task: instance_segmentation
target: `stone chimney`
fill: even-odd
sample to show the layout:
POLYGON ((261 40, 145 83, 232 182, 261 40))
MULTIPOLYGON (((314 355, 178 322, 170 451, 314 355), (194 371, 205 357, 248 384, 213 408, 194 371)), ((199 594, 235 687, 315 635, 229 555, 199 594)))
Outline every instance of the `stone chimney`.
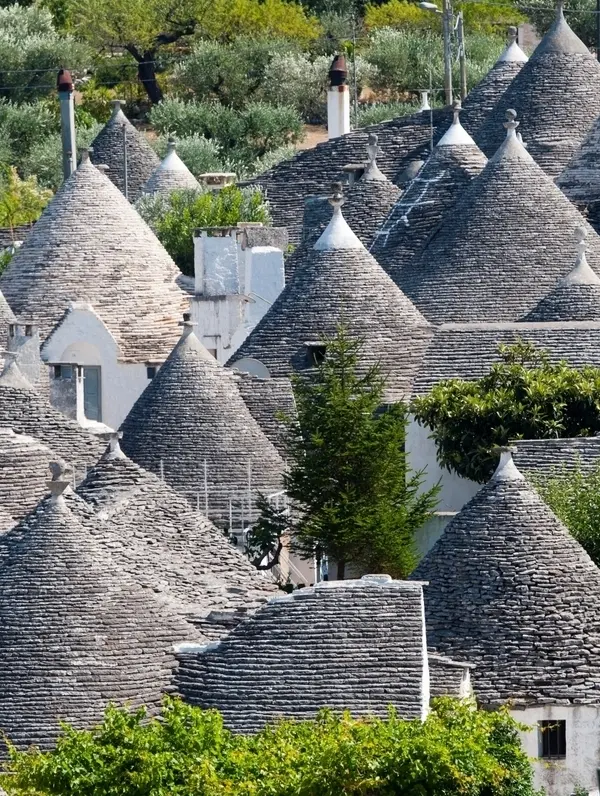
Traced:
POLYGON ((57 88, 60 105, 62 152, 63 172, 64 180, 67 180, 76 168, 76 145, 73 84, 69 70, 62 69, 58 72, 57 81, 57 88))
POLYGON ((329 72, 329 87, 327 97, 327 115, 328 135, 329 139, 335 138, 350 132, 350 96, 347 81, 348 73, 344 55, 336 55, 329 72))
POLYGON ((40 340, 38 326, 32 322, 21 318, 9 325, 9 333, 7 349, 17 364, 19 369, 30 383, 39 388, 43 393, 48 391, 43 389, 45 385, 41 384, 42 364, 40 354, 40 340))

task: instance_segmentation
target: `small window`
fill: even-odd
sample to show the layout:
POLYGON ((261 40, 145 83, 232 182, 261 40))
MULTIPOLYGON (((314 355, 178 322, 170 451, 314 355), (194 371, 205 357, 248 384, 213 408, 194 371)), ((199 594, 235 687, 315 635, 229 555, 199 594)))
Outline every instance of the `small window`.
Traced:
POLYGON ((11 337, 15 337, 16 333, 16 327, 14 324, 10 324, 9 327, 9 336, 11 337))
POLYGON ((62 380, 72 379, 72 365, 54 365, 54 378, 57 379, 64 379, 62 380))
POLYGON ((157 371, 157 367, 155 366, 147 366, 147 378, 148 380, 152 380, 156 375, 157 371))
POLYGON ((566 756, 566 720, 543 720, 538 722, 538 726, 540 742, 540 757, 547 759, 564 759, 566 756))
POLYGON ((217 358, 217 349, 213 348, 208 348, 207 350, 216 360, 217 358))
POLYGON ((33 333, 33 329, 32 325, 26 325, 25 328, 25 336, 30 337, 31 337, 33 333))
POLYGON ((308 355, 310 364, 315 366, 319 366, 324 362, 326 355, 327 350, 325 345, 317 344, 308 344, 308 355))

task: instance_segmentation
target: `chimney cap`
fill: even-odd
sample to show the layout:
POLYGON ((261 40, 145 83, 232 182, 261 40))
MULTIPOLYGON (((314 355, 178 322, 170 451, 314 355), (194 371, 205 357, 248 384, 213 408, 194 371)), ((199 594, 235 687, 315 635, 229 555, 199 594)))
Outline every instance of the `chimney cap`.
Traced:
POLYGON ((334 58, 329 73, 330 85, 331 87, 344 85, 347 83, 348 73, 345 57, 343 54, 337 54, 334 58))
POLYGON ((73 91, 73 83, 71 75, 69 71, 65 69, 61 68, 58 73, 57 78, 57 87, 58 93, 67 93, 73 91))

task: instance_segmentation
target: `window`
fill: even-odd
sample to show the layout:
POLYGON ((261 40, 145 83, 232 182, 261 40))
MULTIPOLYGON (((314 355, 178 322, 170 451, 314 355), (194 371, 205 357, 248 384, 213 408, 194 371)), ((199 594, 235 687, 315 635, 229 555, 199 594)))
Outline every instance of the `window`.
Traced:
POLYGON ((32 325, 26 325, 25 328, 25 336, 31 337, 33 333, 33 329, 32 325))
POLYGON ((543 720, 538 722, 540 757, 547 759, 564 759, 566 756, 566 720, 543 720))
POLYGON ((326 346, 322 344, 307 343, 308 354, 309 362, 312 365, 317 366, 323 363, 325 359, 326 355, 326 346))
POLYGON ((72 365, 62 365, 54 365, 54 379, 72 379, 72 365))
POLYGON ((157 371, 157 367, 155 366, 147 366, 147 376, 148 380, 152 380, 156 375, 157 371))
POLYGON ((10 324, 9 327, 9 336, 11 337, 15 337, 16 333, 16 328, 14 324, 10 324))

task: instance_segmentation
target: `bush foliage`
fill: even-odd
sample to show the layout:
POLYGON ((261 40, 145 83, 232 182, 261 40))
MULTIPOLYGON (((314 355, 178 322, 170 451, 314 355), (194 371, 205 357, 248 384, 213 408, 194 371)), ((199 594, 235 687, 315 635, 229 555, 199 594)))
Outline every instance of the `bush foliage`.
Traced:
POLYGON ((233 735, 225 729, 217 711, 205 711, 167 699, 159 719, 147 720, 143 710, 130 712, 112 707, 107 710, 103 724, 93 731, 76 731, 66 726, 54 752, 43 754, 33 751, 13 755, 1 784, 10 796, 192 796, 359 796, 438 796, 445 793, 466 796, 534 796, 531 765, 521 747, 517 725, 507 712, 476 711, 472 704, 440 699, 424 722, 400 720, 391 709, 387 719, 354 719, 322 711, 315 721, 284 722, 251 736, 233 735))
POLYGON ((574 537, 586 550, 595 563, 600 567, 600 464, 590 472, 583 472, 580 466, 569 472, 563 467, 557 467, 550 476, 533 473, 525 473, 543 499, 566 526, 574 537))
MULTIPOLYGON (((395 28, 400 30, 440 32, 441 23, 440 18, 429 11, 420 9, 416 3, 403 0, 389 0, 389 2, 379 5, 368 5, 365 10, 365 27, 370 31, 385 28, 395 28)), ((466 2, 467 3, 456 3, 453 9, 455 13, 459 11, 463 12, 466 29, 471 32, 480 32, 505 36, 506 26, 517 25, 528 19, 509 2, 504 3, 466 2)))
POLYGON ((217 192, 206 190, 188 190, 174 191, 169 196, 157 195, 142 197, 136 204, 137 210, 150 226, 184 274, 194 276, 194 256, 193 233, 196 228, 234 226, 243 221, 268 223, 269 217, 268 208, 260 191, 253 188, 240 188, 232 184, 217 192))
POLYGON ((271 151, 300 140, 302 133, 302 122, 296 111, 288 106, 275 107, 261 102, 251 102, 241 111, 214 103, 185 102, 179 99, 169 99, 151 109, 150 120, 160 134, 174 134, 179 138, 199 135, 213 142, 226 160, 246 166, 271 151))
POLYGON ((497 463, 496 447, 506 445, 512 440, 588 436, 600 431, 600 369, 592 367, 576 369, 563 362, 551 363, 546 352, 537 349, 531 344, 522 341, 512 346, 500 346, 501 362, 492 366, 488 374, 475 381, 449 380, 437 384, 428 395, 414 400, 412 406, 415 417, 420 423, 430 429, 437 448, 437 458, 442 466, 476 482, 485 483, 491 476, 497 463))

